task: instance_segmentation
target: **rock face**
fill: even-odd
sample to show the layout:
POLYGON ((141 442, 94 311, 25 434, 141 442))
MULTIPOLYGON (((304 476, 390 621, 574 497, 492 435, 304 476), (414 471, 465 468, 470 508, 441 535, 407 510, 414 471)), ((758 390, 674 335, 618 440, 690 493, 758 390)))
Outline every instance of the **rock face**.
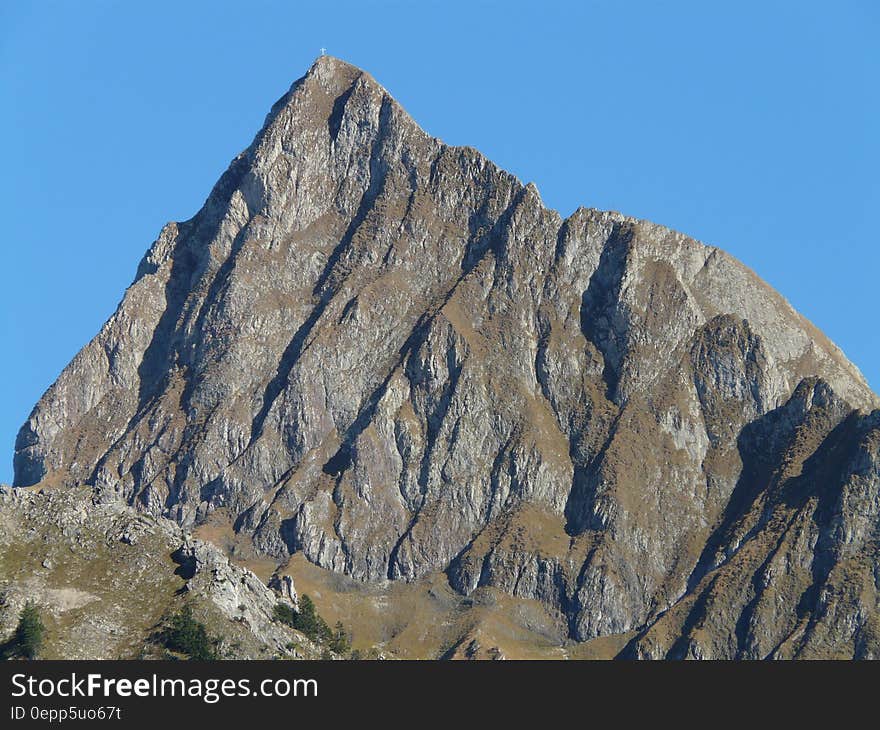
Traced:
POLYGON ((17 437, 15 483, 88 483, 100 494, 192 527, 222 506, 259 550, 280 560, 297 551, 321 566, 365 581, 414 580, 440 569, 462 594, 487 585, 543 603, 565 616, 574 640, 634 632, 624 654, 636 656, 873 656, 878 647, 876 546, 880 493, 877 398, 839 350, 753 273, 722 251, 645 221, 582 207, 567 219, 544 207, 534 186, 524 185, 470 148, 450 147, 424 133, 369 74, 325 55, 274 106, 252 145, 234 160, 194 219, 166 225, 142 262, 117 311, 44 395, 17 437))

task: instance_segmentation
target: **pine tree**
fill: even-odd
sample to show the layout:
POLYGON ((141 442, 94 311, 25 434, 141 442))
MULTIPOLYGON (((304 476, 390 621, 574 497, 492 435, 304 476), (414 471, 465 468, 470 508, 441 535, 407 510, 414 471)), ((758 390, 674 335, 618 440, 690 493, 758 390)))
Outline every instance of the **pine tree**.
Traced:
POLYGON ((329 645, 332 651, 338 654, 347 654, 351 648, 349 638, 345 631, 344 627, 341 621, 338 621, 335 626, 329 645))
POLYGON ((42 646, 45 630, 38 608, 33 602, 27 601, 20 614, 19 621, 13 640, 12 653, 17 656, 27 659, 36 659, 42 646))
POLYGON ((172 651, 187 655, 191 660, 214 660, 218 658, 215 648, 216 640, 210 637, 204 624, 196 620, 189 605, 185 605, 180 611, 171 618, 164 632, 165 646, 172 651))

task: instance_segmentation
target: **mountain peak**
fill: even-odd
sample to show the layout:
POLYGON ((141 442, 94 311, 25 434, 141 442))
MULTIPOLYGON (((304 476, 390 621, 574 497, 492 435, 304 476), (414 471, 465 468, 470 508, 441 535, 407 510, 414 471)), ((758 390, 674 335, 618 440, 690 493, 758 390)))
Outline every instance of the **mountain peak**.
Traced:
POLYGON ((682 620, 632 650, 638 653, 681 652, 700 637, 663 644, 689 631, 688 606, 709 606, 695 591, 730 585, 730 604, 753 598, 749 606, 718 616, 717 641, 699 652, 768 654, 798 627, 806 595, 823 595, 812 565, 832 566, 831 532, 847 536, 847 551, 867 551, 880 500, 864 498, 865 473, 876 495, 876 423, 857 412, 878 402, 853 365, 778 294, 731 256, 659 225, 583 208, 565 221, 542 205, 539 194, 471 149, 445 146, 421 130, 370 75, 339 59, 323 55, 275 106, 250 148, 235 160, 195 218, 165 227, 117 311, 38 403, 16 440, 15 485, 88 483, 103 499, 119 499, 190 528, 212 521, 280 564, 299 552, 314 565, 367 582, 418 581, 442 571, 461 595, 485 586, 538 602, 561 621, 566 638, 632 637, 668 615, 682 620), (747 646, 741 635, 759 606, 750 592, 788 575, 793 582, 765 599, 788 618, 765 622, 747 646), (802 525, 786 557, 780 525, 802 525), (778 553, 784 566, 756 582, 753 577, 778 553), (829 524, 839 513, 852 517, 843 527, 829 524))
POLYGON ((341 59, 325 54, 317 57, 306 74, 305 78, 314 79, 329 89, 346 89, 359 77, 366 76, 373 80, 365 71, 341 59))
POLYGON ((362 73, 366 73, 362 69, 342 59, 326 54, 322 54, 317 57, 309 69, 307 75, 319 74, 332 75, 346 75, 349 77, 362 73))

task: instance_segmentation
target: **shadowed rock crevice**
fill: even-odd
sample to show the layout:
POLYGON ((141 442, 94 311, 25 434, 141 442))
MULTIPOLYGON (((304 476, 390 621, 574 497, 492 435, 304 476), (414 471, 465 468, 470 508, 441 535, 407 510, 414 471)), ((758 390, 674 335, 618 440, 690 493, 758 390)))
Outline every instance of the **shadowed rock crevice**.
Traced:
POLYGON ((603 370, 602 375, 606 388, 606 398, 615 403, 627 344, 626 314, 620 298, 629 252, 633 242, 634 232, 631 224, 615 225, 603 249, 598 267, 590 279, 589 285, 582 298, 581 307, 581 329, 585 337, 596 346, 603 358, 603 370))
POLYGON ((331 141, 335 143, 339 134, 340 129, 347 102, 356 89, 357 83, 361 76, 358 76, 348 89, 334 101, 331 114, 328 120, 328 129, 331 141))

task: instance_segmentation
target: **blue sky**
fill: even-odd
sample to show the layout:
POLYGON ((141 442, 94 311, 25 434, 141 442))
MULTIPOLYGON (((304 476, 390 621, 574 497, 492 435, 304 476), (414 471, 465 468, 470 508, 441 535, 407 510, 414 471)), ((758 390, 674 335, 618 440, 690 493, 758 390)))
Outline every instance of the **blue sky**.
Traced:
POLYGON ((877 237, 880 157, 880 10, 874 0, 822 2, 441 2, 142 2, 72 1, 0 4, 0 136, 4 140, 0 200, 3 225, 0 304, 0 481, 10 482, 14 436, 39 396, 114 310, 142 255, 166 221, 192 217, 232 157, 248 145, 271 105, 309 66, 321 47, 372 72, 426 130, 450 143, 472 145, 525 181, 535 181, 546 203, 566 215, 580 205, 614 209, 665 224, 729 251, 759 273, 843 348, 876 388, 880 387, 880 338, 875 322, 880 254, 877 237))

